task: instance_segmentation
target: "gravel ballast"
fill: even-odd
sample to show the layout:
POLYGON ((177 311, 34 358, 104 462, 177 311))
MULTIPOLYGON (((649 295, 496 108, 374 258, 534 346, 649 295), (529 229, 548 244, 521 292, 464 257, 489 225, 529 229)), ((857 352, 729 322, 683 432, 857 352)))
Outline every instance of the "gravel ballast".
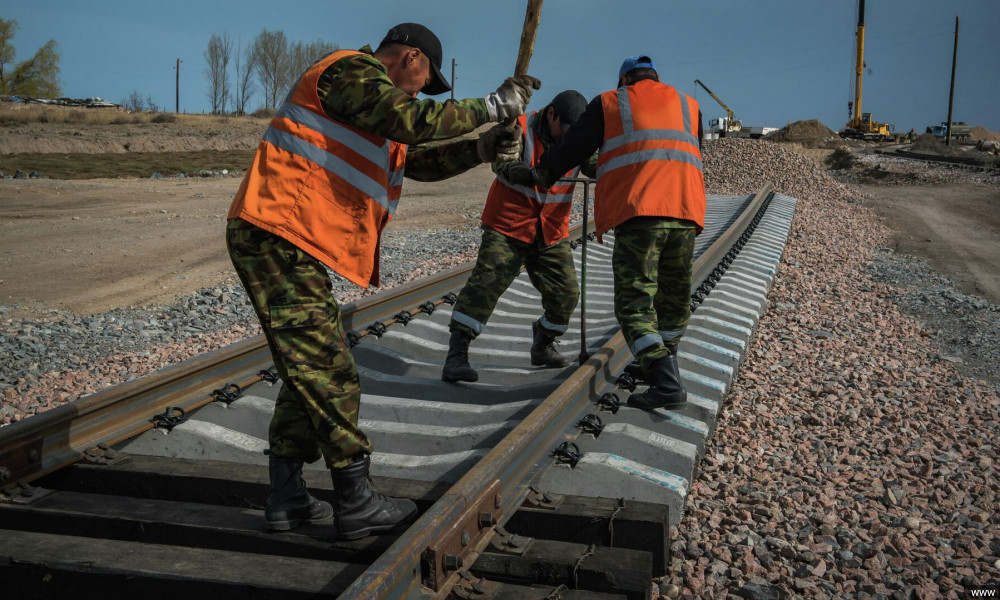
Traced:
MULTIPOLYGON (((692 486, 685 515, 674 533, 669 574, 655 583, 655 593, 670 598, 957 598, 971 587, 1000 583, 1000 519, 997 515, 998 345, 998 306, 964 294, 919 262, 885 251, 887 232, 850 184, 838 181, 804 157, 775 143, 723 138, 705 147, 706 186, 712 194, 747 194, 769 179, 777 191, 798 199, 790 236, 765 314, 692 486)), ((0 318, 0 341, 5 349, 0 380, 0 423, 5 424, 258 333, 258 326, 240 288, 205 289, 168 307, 120 310, 84 318, 54 311, 31 320, 0 318)), ((387 287, 474 259, 480 232, 472 230, 400 234, 384 241, 383 272, 387 287)), ((997 177, 919 165, 919 178, 970 177, 996 185, 997 177)), ((359 289, 339 282, 334 294, 344 303, 361 296, 359 289)))

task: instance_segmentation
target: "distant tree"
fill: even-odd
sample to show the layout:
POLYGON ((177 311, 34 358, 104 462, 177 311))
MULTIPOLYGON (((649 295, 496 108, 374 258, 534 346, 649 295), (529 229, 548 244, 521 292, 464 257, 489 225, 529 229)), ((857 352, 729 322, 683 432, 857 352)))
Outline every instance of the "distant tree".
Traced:
POLYGON ((256 67, 256 57, 255 46, 252 44, 244 49, 238 47, 235 57, 235 69, 236 73, 235 86, 233 97, 235 113, 244 116, 247 112, 247 106, 254 93, 254 85, 252 77, 256 67))
POLYGON ((145 102, 141 94, 136 90, 129 95, 129 97, 121 101, 121 104, 125 110, 133 112, 142 112, 145 106, 145 102))
POLYGON ((149 112, 161 112, 161 107, 154 102, 151 96, 147 95, 145 101, 145 110, 149 112))
POLYGON ((321 40, 317 40, 309 43, 297 42, 291 45, 289 52, 289 71, 290 77, 289 84, 294 84, 297 78, 302 74, 315 62, 326 55, 339 49, 339 45, 321 40))
POLYGON ((208 97, 211 103, 213 114, 220 114, 225 112, 230 96, 229 73, 229 64, 232 51, 232 44, 227 32, 220 36, 216 34, 212 35, 204 55, 207 65, 204 74, 209 83, 208 97))
POLYGON ((287 87, 291 78, 297 76, 289 74, 289 48, 285 34, 280 31, 272 32, 265 29, 254 39, 253 43, 256 59, 255 69, 258 81, 264 93, 265 108, 277 108, 279 97, 287 87))
POLYGON ((0 93, 30 97, 53 98, 62 95, 58 82, 59 68, 59 56, 56 50, 56 42, 50 39, 29 59, 15 64, 16 49, 11 42, 18 27, 17 21, 0 19, 0 93))

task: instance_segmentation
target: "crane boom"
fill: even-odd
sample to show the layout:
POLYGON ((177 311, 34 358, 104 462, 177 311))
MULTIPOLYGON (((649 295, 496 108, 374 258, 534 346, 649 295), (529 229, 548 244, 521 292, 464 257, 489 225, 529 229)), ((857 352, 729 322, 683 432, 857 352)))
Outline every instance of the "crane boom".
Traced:
POLYGON ((864 20, 865 0, 859 0, 859 16, 856 33, 856 62, 855 85, 855 91, 851 123, 853 127, 857 127, 861 124, 862 101, 863 72, 864 66, 864 39, 865 25, 864 20))
POLYGON ((875 121, 870 113, 862 112, 863 71, 865 67, 864 54, 865 22, 865 0, 858 0, 858 20, 856 32, 856 46, 854 92, 853 102, 849 101, 849 109, 850 119, 841 133, 841 137, 848 137, 868 140, 883 141, 891 137, 891 131, 895 128, 889 123, 880 123, 875 121))
POLYGON ((707 93, 726 111, 729 121, 735 123, 736 120, 733 111, 717 96, 699 80, 697 78, 694 82, 704 88, 707 93))

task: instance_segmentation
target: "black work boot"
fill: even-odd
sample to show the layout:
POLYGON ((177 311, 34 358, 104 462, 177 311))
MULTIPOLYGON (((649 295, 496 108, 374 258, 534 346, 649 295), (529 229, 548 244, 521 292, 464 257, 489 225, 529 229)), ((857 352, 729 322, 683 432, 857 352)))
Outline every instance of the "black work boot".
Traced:
POLYGON ((533 342, 530 350, 531 362, 531 366, 539 366, 553 368, 559 368, 564 367, 570 364, 572 359, 557 352, 554 346, 556 337, 546 332, 538 321, 532 322, 533 342))
POLYGON ((286 531, 294 528, 305 522, 316 524, 321 523, 329 523, 333 515, 333 510, 330 504, 316 499, 310 495, 302 478, 303 461, 270 456, 269 461, 270 484, 265 513, 266 525, 269 530, 278 531, 286 531))
POLYGON ((640 394, 636 393, 631 394, 628 399, 628 406, 648 410, 659 408, 674 410, 683 409, 687 404, 687 395, 681 380, 676 354, 672 354, 653 362, 645 378, 650 382, 650 387, 644 392, 640 394))
POLYGON ((388 497, 373 490, 368 476, 370 464, 370 457, 362 453, 355 457, 352 463, 346 467, 331 469, 334 491, 334 504, 335 526, 339 538, 347 540, 359 539, 375 533, 391 530, 398 526, 410 523, 417 516, 417 506, 411 500, 388 497))
POLYGON ((465 333, 457 329, 451 331, 451 336, 449 342, 449 348, 442 374, 442 380, 448 382, 474 382, 478 380, 478 373, 470 366, 468 358, 469 346, 472 338, 465 333))

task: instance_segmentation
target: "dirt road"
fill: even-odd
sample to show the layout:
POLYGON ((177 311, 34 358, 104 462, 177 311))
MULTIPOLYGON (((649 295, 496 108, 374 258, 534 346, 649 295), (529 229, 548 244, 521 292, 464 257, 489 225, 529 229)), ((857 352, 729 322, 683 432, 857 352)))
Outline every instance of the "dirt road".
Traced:
POLYGON ((983 297, 1000 304, 1000 187, 971 184, 941 185, 893 187, 858 186, 872 196, 870 203, 884 221, 895 233, 892 240, 896 252, 925 259, 932 268, 954 280, 963 292, 983 297))

